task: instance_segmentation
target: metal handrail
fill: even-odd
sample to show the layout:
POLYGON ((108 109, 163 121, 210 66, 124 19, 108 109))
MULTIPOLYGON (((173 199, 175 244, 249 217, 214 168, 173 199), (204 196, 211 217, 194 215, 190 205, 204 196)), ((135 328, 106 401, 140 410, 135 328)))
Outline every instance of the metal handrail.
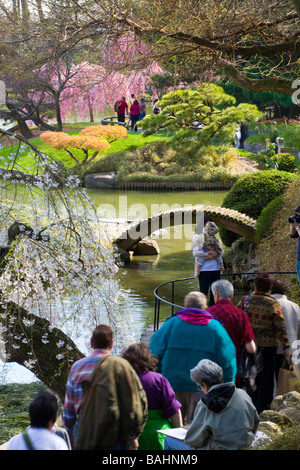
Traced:
POLYGON ((119 122, 117 116, 109 116, 101 119, 101 124, 104 125, 112 125, 116 124, 117 125, 126 126, 126 123, 124 122, 119 122))
MULTIPOLYGON (((175 283, 185 281, 194 280, 194 277, 189 277, 185 278, 181 278, 167 281, 161 284, 154 289, 155 302, 154 313, 154 323, 153 328, 155 332, 159 327, 159 322, 160 306, 161 302, 171 306, 171 315, 174 316, 174 308, 183 309, 184 307, 175 303, 174 304, 175 292, 175 283), (164 286, 170 284, 171 284, 171 302, 165 299, 158 295, 158 290, 164 286)), ((259 272, 236 272, 234 273, 223 273, 220 275, 224 277, 229 276, 237 276, 248 275, 255 276, 259 272)), ((293 275, 297 274, 296 271, 291 271, 289 272, 269 272, 269 274, 274 275, 293 275)))

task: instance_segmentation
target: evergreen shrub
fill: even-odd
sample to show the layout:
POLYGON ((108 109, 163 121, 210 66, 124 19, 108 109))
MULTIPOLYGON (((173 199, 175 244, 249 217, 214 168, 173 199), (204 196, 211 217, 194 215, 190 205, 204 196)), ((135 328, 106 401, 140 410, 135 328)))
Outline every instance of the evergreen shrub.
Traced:
POLYGON ((279 212, 282 207, 284 199, 283 194, 281 194, 271 201, 262 211, 257 221, 256 227, 256 231, 258 239, 261 240, 272 233, 272 226, 276 217, 278 217, 279 212))
MULTIPOLYGON (((244 213, 252 218, 257 219, 265 207, 274 199, 278 196, 283 193, 288 184, 293 181, 299 179, 298 175, 287 172, 275 170, 267 170, 249 174, 240 178, 229 191, 224 199, 222 206, 228 208, 244 213)), ((239 236, 224 229, 220 229, 220 235, 223 242, 226 246, 230 246, 239 236)))

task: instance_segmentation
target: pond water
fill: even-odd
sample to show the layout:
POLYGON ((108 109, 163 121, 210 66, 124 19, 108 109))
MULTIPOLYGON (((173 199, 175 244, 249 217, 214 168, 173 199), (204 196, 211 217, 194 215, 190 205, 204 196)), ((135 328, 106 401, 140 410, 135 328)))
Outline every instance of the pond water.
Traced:
MULTIPOLYGON (((149 325, 153 324, 155 300, 153 292, 157 286, 171 280, 192 277, 194 272, 194 259, 189 248, 194 227, 176 226, 170 229, 164 229, 155 237, 160 249, 160 254, 155 256, 137 256, 132 258, 130 263, 120 269, 120 274, 125 289, 130 291, 129 295, 132 306, 132 316, 134 320, 133 328, 136 342, 140 341, 141 335, 149 325)), ((172 208, 185 207, 198 204, 220 206, 227 192, 223 191, 206 191, 162 192, 138 191, 88 190, 89 197, 94 201, 97 208, 98 215, 109 222, 129 220, 142 218, 172 208)), ((32 381, 34 377, 26 368, 12 364, 7 364, 5 371, 5 382, 18 382, 23 383, 32 381)), ((181 301, 186 293, 190 290, 198 290, 199 286, 196 279, 188 282, 176 283, 176 290, 175 303, 182 305, 181 301)), ((170 308, 162 307, 161 320, 170 314, 170 308)), ((168 296, 170 292, 170 287, 161 290, 162 295, 168 296)), ((0 371, 0 384, 1 382, 1 369, 0 371)))
MULTIPOLYGON (((130 290, 130 298, 133 305, 134 329, 136 340, 139 341, 141 334, 149 325, 153 323, 155 298, 153 292, 157 286, 170 280, 191 277, 194 273, 194 259, 190 250, 191 237, 194 233, 194 226, 190 225, 188 227, 179 225, 169 229, 164 229, 154 237, 160 247, 160 254, 155 256, 133 256, 131 262, 121 269, 122 280, 125 288, 130 290)), ((89 194, 98 208, 98 214, 104 218, 113 218, 132 220, 139 213, 141 218, 165 210, 178 207, 186 207, 198 204, 220 206, 228 191, 221 191, 146 192, 138 191, 116 192, 89 190, 89 194), (110 214, 107 209, 111 209, 110 214)), ((185 290, 191 287, 199 288, 198 283, 195 279, 190 283, 183 283, 177 286, 175 302, 179 305, 185 294, 185 290)), ((162 294, 168 295, 170 288, 162 289, 162 294)), ((168 315, 170 310, 163 309, 162 315, 168 315)))

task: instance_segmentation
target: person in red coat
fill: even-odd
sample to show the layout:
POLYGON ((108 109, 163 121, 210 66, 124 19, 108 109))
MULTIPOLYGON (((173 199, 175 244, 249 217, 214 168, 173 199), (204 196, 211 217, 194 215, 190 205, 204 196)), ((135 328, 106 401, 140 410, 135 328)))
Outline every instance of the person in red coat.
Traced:
POLYGON ((241 356, 243 345, 249 353, 253 355, 256 351, 255 338, 250 321, 247 314, 241 309, 233 305, 232 301, 234 293, 234 288, 231 282, 225 279, 222 279, 214 282, 211 287, 215 304, 205 309, 214 316, 213 317, 220 321, 230 336, 236 348, 236 352, 237 366, 238 366, 241 356))
POLYGON ((125 98, 124 95, 121 99, 121 100, 116 101, 114 105, 114 109, 117 114, 118 118, 118 122, 125 122, 125 115, 128 114, 128 106, 125 98))

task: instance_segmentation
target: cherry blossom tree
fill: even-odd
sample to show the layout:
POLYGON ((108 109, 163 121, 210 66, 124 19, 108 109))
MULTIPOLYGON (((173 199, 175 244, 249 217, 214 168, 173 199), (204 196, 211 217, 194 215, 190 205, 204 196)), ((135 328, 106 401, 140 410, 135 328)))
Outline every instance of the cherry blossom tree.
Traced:
POLYGON ((162 69, 155 63, 143 70, 129 72, 131 73, 112 72, 99 65, 86 63, 82 63, 75 67, 78 71, 71 81, 70 86, 61 94, 61 112, 63 120, 66 121, 72 117, 72 114, 76 114, 78 119, 84 121, 88 119, 93 123, 96 115, 101 115, 104 111, 109 110, 113 115, 113 105, 116 100, 124 96, 129 100, 132 93, 137 97, 142 97, 146 95, 150 84, 152 75, 161 73, 162 69))
POLYGON ((98 220, 96 210, 76 177, 68 175, 59 164, 17 135, 20 145, 28 146, 36 161, 35 176, 27 177, 20 171, 21 163, 17 154, 11 155, 10 170, 2 170, 0 221, 0 333, 7 362, 16 362, 28 368, 44 383, 58 392, 63 397, 68 373, 73 362, 84 355, 83 349, 89 341, 92 329, 99 323, 109 324, 113 328, 115 339, 115 353, 119 353, 133 338, 131 331, 127 294, 122 288, 118 275, 118 255, 114 250, 112 242, 113 234, 98 220))

